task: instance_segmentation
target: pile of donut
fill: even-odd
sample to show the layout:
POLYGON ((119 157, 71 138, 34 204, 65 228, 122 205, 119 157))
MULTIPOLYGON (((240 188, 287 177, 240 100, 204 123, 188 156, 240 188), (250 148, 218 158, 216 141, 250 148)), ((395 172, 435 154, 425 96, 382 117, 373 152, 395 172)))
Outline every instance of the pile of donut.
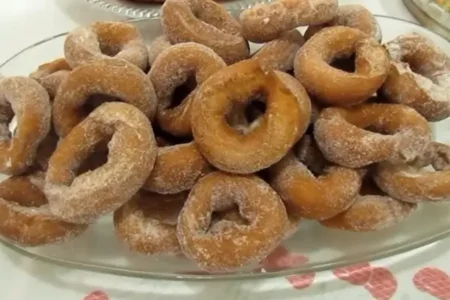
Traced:
POLYGON ((412 215, 419 202, 436 202, 450 199, 450 147, 433 141, 429 124, 450 117, 450 59, 428 39, 415 33, 403 35, 382 46, 379 25, 369 11, 358 5, 338 6, 337 0, 280 0, 267 4, 259 4, 242 12, 238 21, 221 6, 210 0, 167 0, 163 6, 161 22, 164 34, 147 46, 133 23, 99 22, 69 32, 64 45, 64 57, 42 65, 28 77, 3 77, 0 81, 0 171, 11 176, 0 184, 0 233, 5 239, 24 246, 35 246, 61 242, 76 237, 99 218, 112 212, 117 237, 132 250, 147 254, 182 254, 209 272, 224 272, 260 261, 296 230, 301 219, 316 220, 325 227, 353 231, 373 231, 391 227, 412 215), (250 53, 249 42, 265 44, 255 53, 250 53), (297 30, 298 26, 309 26, 304 36, 297 30), (12 130, 10 124, 14 117, 18 124, 12 130))

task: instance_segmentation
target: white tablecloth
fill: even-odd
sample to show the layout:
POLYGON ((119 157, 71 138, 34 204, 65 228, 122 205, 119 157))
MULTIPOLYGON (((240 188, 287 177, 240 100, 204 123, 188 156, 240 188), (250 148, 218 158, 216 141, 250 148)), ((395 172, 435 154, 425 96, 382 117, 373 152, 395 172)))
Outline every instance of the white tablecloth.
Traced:
MULTIPOLYGON (((31 260, 0 246, 0 300, 23 300, 28 299, 39 300, 50 299, 79 300, 98 300, 199 299, 240 299, 244 300, 277 299, 379 299, 450 299, 450 263, 450 238, 415 251, 380 261, 363 264, 351 270, 344 270, 286 278, 256 281, 195 283, 191 282, 179 282, 157 281, 119 277, 68 269, 31 260)), ((95 20, 118 20, 122 18, 88 5, 82 0, 2 0, 0 4, 0 30, 2 41, 0 48, 0 60, 3 61, 21 49, 32 43, 54 34, 69 30, 78 24, 88 23, 95 20)), ((341 3, 361 3, 377 14, 396 16, 405 19, 414 20, 403 6, 400 0, 354 0, 341 3)))

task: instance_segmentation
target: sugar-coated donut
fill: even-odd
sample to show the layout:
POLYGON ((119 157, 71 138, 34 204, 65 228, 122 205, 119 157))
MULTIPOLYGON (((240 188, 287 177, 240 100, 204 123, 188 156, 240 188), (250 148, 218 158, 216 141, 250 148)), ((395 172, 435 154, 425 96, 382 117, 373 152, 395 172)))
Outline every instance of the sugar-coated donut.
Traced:
POLYGON ((296 54, 305 41, 301 33, 296 29, 286 32, 276 39, 266 44, 252 56, 253 59, 257 59, 264 70, 269 70, 271 69, 285 72, 293 70, 294 59, 296 54))
POLYGON ((86 107, 91 97, 99 94, 114 97, 133 105, 140 109, 145 115, 152 119, 156 112, 157 104, 157 99, 152 85, 145 73, 135 66, 123 60, 115 59, 99 59, 89 64, 81 66, 73 70, 61 85, 53 103, 53 122, 56 133, 61 137, 66 136, 70 131, 76 125, 87 116, 87 111, 86 107))
POLYGON ((161 53, 166 49, 173 45, 165 35, 162 35, 154 39, 148 47, 149 65, 152 66, 156 59, 159 55, 161 53))
POLYGON ((439 121, 450 117, 450 58, 430 40, 418 34, 414 33, 412 34, 402 35, 385 45, 392 59, 390 72, 388 77, 382 88, 383 95, 389 100, 395 103, 405 104, 414 108, 429 121, 439 121))
POLYGON ((26 77, 6 77, 0 79, 0 172, 11 175, 16 175, 25 172, 28 167, 32 165, 39 145, 49 133, 51 126, 51 107, 48 93, 36 80, 26 77), (10 132, 9 124, 16 115, 17 124, 14 132, 10 132))
POLYGON ((361 5, 355 4, 348 4, 339 6, 337 15, 334 19, 329 22, 322 24, 311 26, 310 25, 305 33, 305 38, 309 39, 315 34, 321 30, 326 27, 337 26, 345 26, 354 28, 359 30, 374 38, 380 43, 382 38, 380 27, 376 19, 373 15, 368 9, 361 5))
POLYGON ((294 62, 295 76, 316 99, 328 105, 342 105, 347 106, 362 102, 370 98, 383 84, 389 72, 390 63, 388 53, 377 41, 358 30, 348 27, 336 26, 323 29, 306 42, 298 52, 294 62), (353 54, 356 54, 355 65, 355 73, 345 72, 329 65, 337 58, 349 57, 353 54))
POLYGON ((142 70, 148 69, 148 52, 143 40, 137 28, 132 23, 104 21, 102 22, 95 22, 87 26, 82 26, 75 29, 67 35, 64 45, 64 55, 69 65, 73 68, 90 63, 98 59, 102 59, 112 57, 119 59, 123 59, 135 65, 142 70))
POLYGON ((90 223, 100 216, 113 211, 130 199, 142 186, 152 170, 156 157, 157 149, 152 129, 149 120, 140 110, 126 103, 112 102, 103 104, 92 112, 88 117, 75 127, 58 145, 50 160, 46 176, 45 192, 48 199, 52 213, 64 220, 75 223, 90 223), (94 151, 96 146, 110 137, 109 145, 108 162, 94 170, 77 176, 77 170, 85 159, 94 151))
POLYGON ((352 205, 356 196, 361 188, 362 179, 357 170, 331 166, 325 169, 325 172, 316 177, 309 169, 309 168, 291 153, 286 156, 278 163, 271 168, 271 172, 273 177, 270 183, 271 185, 289 207, 303 217, 310 219, 321 220, 328 219, 342 212, 352 205))
POLYGON ((130 249, 147 255, 164 254, 174 255, 182 252, 177 238, 177 219, 187 197, 187 193, 183 193, 171 195, 161 195, 142 191, 137 194, 128 202, 114 212, 114 223, 116 234, 130 249))
POLYGON ((330 165, 330 164, 325 158, 321 152, 315 141, 313 136, 309 134, 305 134, 302 138, 294 147, 292 152, 297 159, 306 166, 307 166, 310 171, 314 174, 318 174, 323 173, 326 167, 330 165))
POLYGON ((404 164, 398 164, 382 163, 377 165, 374 179, 379 187, 390 196, 403 201, 414 203, 429 201, 429 202, 450 201, 450 170, 436 171, 431 171, 404 164))
POLYGON ((338 8, 338 0, 278 0, 271 3, 265 4, 257 4, 241 13, 240 20, 244 37, 253 42, 259 43, 266 42, 279 38, 285 32, 303 26, 321 24, 330 21, 336 16, 338 8))
POLYGON ((270 253, 283 238, 288 226, 288 220, 286 210, 281 200, 272 188, 261 179, 253 175, 246 176, 229 174, 221 172, 215 172, 207 175, 198 181, 191 191, 178 219, 177 234, 183 253, 198 264, 200 268, 212 272, 226 271, 238 268, 253 262, 258 262, 270 253), (248 223, 243 225, 232 222, 220 222, 221 225, 210 228, 212 212, 230 209, 234 204, 238 206, 242 216, 248 223))
POLYGON ((256 61, 250 59, 230 66, 216 73, 203 83, 196 95, 192 110, 192 128, 195 141, 200 151, 212 165, 221 170, 234 173, 249 174, 266 168, 280 160, 305 132, 310 122, 311 110, 311 105, 308 95, 301 85, 291 76, 285 73, 274 71, 264 72, 256 61), (266 111, 258 120, 258 126, 247 134, 242 134, 234 130, 227 122, 225 116, 233 105, 244 106, 248 104, 252 98, 261 94, 265 99, 266 111))
POLYGON ((72 69, 64 58, 60 58, 44 64, 40 65, 37 70, 30 74, 30 76, 38 81, 47 91, 49 95, 51 100, 54 98, 61 82, 66 78, 72 69))
POLYGON ((248 58, 249 54, 249 47, 247 42, 241 35, 241 27, 238 21, 229 14, 224 7, 211 0, 167 0, 161 8, 162 14, 161 20, 164 33, 173 44, 188 42, 194 42, 205 45, 222 57, 227 64, 231 64, 242 60, 248 58))
POLYGON ((160 127, 165 131, 176 136, 187 136, 191 135, 191 112, 192 102, 197 90, 196 86, 199 86, 212 75, 227 66, 222 58, 209 48, 200 44, 189 42, 171 46, 160 54, 154 63, 149 73, 149 77, 155 90, 158 100, 157 120, 160 127), (189 85, 190 82, 193 86, 187 87, 193 91, 187 90, 188 95, 180 95, 176 92, 176 88, 185 85, 189 85))
POLYGON ((198 150, 194 142, 162 147, 158 148, 158 153, 154 167, 149 177, 145 183, 143 189, 161 194, 173 194, 185 191, 190 190, 198 179, 210 171, 210 167, 207 161, 202 156, 198 150))
POLYGON ((331 228, 358 232, 377 231, 393 227, 407 218, 417 210, 417 204, 403 202, 390 197, 381 192, 372 182, 366 180, 363 185, 360 193, 356 198, 354 203, 348 210, 328 220, 321 221, 322 225, 331 228))
POLYGON ((365 104, 348 108, 328 108, 324 109, 315 124, 314 133, 317 143, 326 159, 340 165, 351 168, 357 168, 384 161, 399 162, 411 162, 425 151, 431 141, 431 130, 426 120, 413 109, 403 105, 393 104, 375 104, 365 104))
POLYGON ((418 168, 423 168, 431 165, 436 171, 450 171, 450 146, 446 144, 438 143, 440 142, 432 142, 429 146, 426 151, 411 163, 411 166, 418 168))
POLYGON ((65 222, 52 215, 49 209, 47 200, 42 190, 44 182, 44 176, 38 173, 33 175, 11 177, 0 183, 0 235, 4 238, 16 244, 27 247, 38 246, 62 242, 76 237, 86 229, 86 225, 78 225, 65 222))

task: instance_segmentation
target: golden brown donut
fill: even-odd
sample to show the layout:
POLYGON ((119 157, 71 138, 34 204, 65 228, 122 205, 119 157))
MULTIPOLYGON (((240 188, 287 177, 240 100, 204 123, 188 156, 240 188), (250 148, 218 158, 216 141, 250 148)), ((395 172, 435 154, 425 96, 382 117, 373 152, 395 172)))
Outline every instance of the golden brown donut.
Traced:
POLYGON ((271 69, 285 72, 292 71, 295 56, 298 51, 305 41, 301 33, 296 29, 284 33, 277 39, 267 43, 251 57, 257 59, 264 70, 271 70, 271 69))
POLYGON ((78 225, 65 222, 52 215, 50 212, 47 200, 42 190, 45 176, 38 173, 32 175, 11 177, 0 183, 0 235, 15 244, 27 247, 38 246, 56 243, 60 243, 76 237, 86 229, 86 225, 78 225))
POLYGON ((176 136, 191 136, 191 110, 192 102, 198 87, 207 79, 212 75, 226 66, 225 62, 209 48, 200 44, 190 42, 175 45, 170 47, 161 53, 154 63, 149 73, 149 77, 155 90, 158 100, 157 120, 159 125, 163 130, 176 136), (186 93, 176 91, 180 87, 184 87, 187 89, 186 93))
POLYGON ((156 111, 157 103, 157 99, 152 85, 149 79, 143 71, 131 64, 123 60, 115 59, 99 59, 89 64, 81 66, 73 70, 61 85, 53 104, 53 121, 55 130, 59 137, 63 137, 67 135, 74 126, 75 126, 87 116, 87 111, 86 107, 91 97, 99 94, 114 97, 133 105, 140 109, 146 116, 152 119, 156 111))
POLYGON ((190 190, 198 179, 210 171, 210 167, 207 161, 202 156, 198 150, 194 142, 167 146, 158 148, 158 153, 153 170, 142 188, 146 190, 161 194, 173 194, 185 191, 190 190))
POLYGON ((50 100, 53 100, 59 87, 61 83, 68 75, 72 69, 64 58, 60 58, 50 62, 40 65, 37 70, 30 74, 30 77, 36 79, 47 91, 50 97, 50 100))
POLYGON ((49 201, 51 211, 63 220, 74 223, 91 223, 97 218, 115 210, 131 198, 142 186, 152 170, 155 161, 157 149, 152 129, 148 118, 135 107, 125 103, 112 102, 103 104, 95 110, 84 120, 73 129, 58 145, 56 150, 50 159, 46 177, 45 193, 49 201), (109 145, 108 162, 96 169, 77 176, 77 171, 83 161, 94 152, 98 144, 109 139, 109 145))
POLYGON ((328 220, 321 221, 322 225, 331 228, 358 232, 377 231, 393 227, 407 218, 417 210, 417 204, 408 203, 397 200, 386 195, 374 187, 367 188, 367 183, 365 183, 361 192, 356 198, 354 204, 346 211, 328 220))
POLYGON ((321 24, 330 21, 336 16, 338 8, 338 0, 278 0, 273 2, 257 4, 241 13, 240 20, 244 37, 253 42, 259 43, 266 42, 279 38, 285 32, 303 26, 321 24))
POLYGON ((291 209, 296 211, 300 215, 308 219, 321 220, 328 219, 342 212, 351 206, 361 187, 361 176, 357 170, 349 169, 343 167, 333 166, 327 167, 323 173, 319 173, 317 177, 309 170, 308 166, 303 163, 291 153, 286 156, 278 163, 271 168, 271 172, 273 177, 270 184, 291 209))
POLYGON ((165 35, 162 35, 154 39, 148 47, 149 65, 152 66, 156 59, 165 49, 169 48, 172 44, 165 35))
POLYGON ((388 43, 385 46, 392 58, 390 72, 388 77, 382 88, 382 93, 389 101, 410 106, 415 109, 429 121, 439 121, 448 118, 450 114, 450 60, 447 54, 440 49, 430 40, 418 34, 414 33, 412 34, 403 35, 388 43))
POLYGON ((198 181, 191 191, 178 219, 177 234, 183 253, 189 258, 197 263, 200 268, 212 272, 228 271, 254 262, 258 262, 270 253, 278 244, 282 240, 288 226, 288 221, 285 207, 280 199, 270 186, 261 179, 253 175, 246 176, 229 174, 221 172, 215 172, 207 175, 198 181), (220 226, 210 228, 212 212, 230 209, 237 204, 242 217, 247 220, 247 224, 242 225, 234 222, 219 222, 220 226))
MULTIPOLYGON (((382 163, 377 166, 374 179, 379 187, 390 196, 403 201, 412 203, 450 201, 450 169, 440 171, 434 170, 432 171, 409 165, 403 164, 398 164, 394 165, 389 163, 382 163)), ((430 162, 433 163, 439 158, 435 155, 430 162)))
POLYGON ((424 153, 411 163, 411 165, 417 168, 423 168, 431 165, 436 171, 445 171, 450 170, 450 145, 444 144, 437 142, 432 142, 424 153))
POLYGON ((323 29, 306 42, 298 52, 294 62, 295 76, 314 97, 326 104, 347 106, 362 102, 370 98, 383 84, 389 72, 389 57, 386 50, 376 41, 359 30, 348 27, 336 26, 323 29), (334 59, 349 57, 353 54, 356 54, 355 65, 355 72, 349 73, 335 68, 329 65, 334 59))
POLYGON ((395 104, 364 104, 348 108, 328 108, 324 109, 315 124, 314 131, 315 138, 319 147, 327 160, 348 168, 358 168, 382 161, 401 162, 411 162, 423 153, 427 148, 431 140, 430 128, 426 120, 414 110, 406 106, 395 104))
POLYGON ((229 14, 224 7, 211 0, 167 0, 161 8, 162 14, 161 20, 164 33, 173 44, 188 42, 193 42, 205 45, 213 50, 228 64, 231 64, 242 60, 248 58, 249 54, 249 47, 247 41, 241 36, 241 27, 238 21, 229 14))
POLYGON ((25 172, 27 168, 33 164, 37 149, 49 132, 51 127, 51 107, 49 97, 46 91, 36 80, 26 77, 9 77, 0 79, 0 172, 6 174, 15 175, 25 172), (17 122, 15 130, 11 132, 9 126, 15 115, 17 122))
POLYGON ((256 61, 251 59, 233 65, 215 74, 205 81, 198 91, 192 109, 192 128, 195 141, 200 151, 210 163, 217 168, 227 172, 247 174, 261 170, 268 167, 281 159, 299 139, 307 129, 311 114, 311 105, 308 95, 301 85, 291 76, 285 73, 274 71, 265 73, 256 61), (266 106, 266 111, 258 120, 258 126, 247 134, 242 134, 232 128, 227 122, 225 116, 233 104, 244 106, 248 104, 252 97, 259 95, 264 95, 266 106))
POLYGON ((329 22, 322 24, 311 26, 310 25, 305 33, 305 39, 309 39, 315 34, 324 28, 334 26, 345 26, 357 29, 376 39, 380 43, 382 38, 380 27, 376 19, 369 10, 365 7, 361 5, 355 4, 348 4, 339 6, 337 15, 334 19, 329 22))
POLYGON ((98 59, 103 59, 111 57, 125 60, 133 64, 142 70, 148 69, 148 52, 143 40, 138 30, 132 23, 104 21, 102 22, 95 22, 87 26, 82 26, 75 29, 67 35, 64 45, 64 55, 69 65, 73 68, 75 68, 81 65, 89 64, 98 59))
POLYGON ((148 255, 163 254, 175 255, 182 252, 177 238, 177 219, 187 197, 187 193, 183 193, 172 195, 162 195, 146 192, 139 192, 128 202, 114 212, 114 224, 116 233, 120 240, 132 250, 148 255))

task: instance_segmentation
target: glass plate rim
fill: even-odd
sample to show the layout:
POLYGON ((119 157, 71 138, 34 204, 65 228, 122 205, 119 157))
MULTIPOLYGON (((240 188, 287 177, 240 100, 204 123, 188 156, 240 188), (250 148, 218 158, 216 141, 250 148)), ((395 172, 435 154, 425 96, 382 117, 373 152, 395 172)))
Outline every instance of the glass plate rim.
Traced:
MULTIPOLYGON (((400 246, 386 250, 382 252, 369 255, 355 259, 350 259, 340 262, 324 263, 311 267, 298 267, 286 270, 264 273, 242 274, 238 273, 224 274, 197 274, 157 273, 153 273, 146 271, 130 271, 126 269, 65 260, 37 254, 31 253, 19 246, 13 244, 6 239, 0 238, 0 243, 13 251, 30 259, 39 261, 62 267, 97 273, 145 279, 158 280, 183 281, 224 281, 247 280, 260 280, 274 278, 284 277, 292 275, 328 271, 332 269, 353 265, 367 261, 375 261, 411 251, 434 243, 450 236, 450 227, 449 229, 435 234, 423 239, 408 244, 404 246, 400 246)), ((44 39, 24 48, 0 64, 0 68, 4 67, 7 63, 28 50, 54 39, 67 35, 67 31, 44 39)), ((411 24, 415 26, 421 27, 421 25, 415 22, 396 17, 374 14, 375 18, 390 19, 411 24)), ((150 20, 146 18, 125 21, 132 23, 144 22, 150 20)), ((438 35, 423 26, 422 29, 434 35, 438 35)), ((238 12, 242 10, 235 9, 230 11, 238 12)))
MULTIPOLYGON (((85 0, 86 2, 96 6, 100 8, 114 13, 118 15, 135 19, 154 19, 160 17, 161 13, 159 8, 150 8, 146 9, 133 7, 130 3, 123 3, 123 5, 113 4, 109 2, 111 0, 85 0)), ((223 3, 228 11, 237 11, 248 8, 258 3, 267 3, 273 0, 231 0, 236 2, 227 3, 223 3)), ((162 5, 162 3, 151 3, 157 5, 162 5)))

